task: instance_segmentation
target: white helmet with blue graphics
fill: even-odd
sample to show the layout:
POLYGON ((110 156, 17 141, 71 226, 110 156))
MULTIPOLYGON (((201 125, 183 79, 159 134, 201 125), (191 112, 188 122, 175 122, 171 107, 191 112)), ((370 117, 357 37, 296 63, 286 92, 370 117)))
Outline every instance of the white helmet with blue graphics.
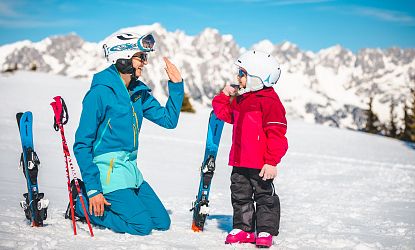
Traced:
POLYGON ((114 65, 118 59, 130 59, 135 53, 140 52, 145 52, 144 54, 148 52, 154 51, 155 40, 152 34, 147 34, 142 36, 138 34, 132 33, 120 33, 116 34, 109 38, 103 46, 105 58, 114 65))
POLYGON ((259 51, 253 50, 249 50, 243 54, 236 60, 235 64, 239 67, 245 70, 247 74, 247 80, 246 87, 242 89, 239 89, 238 93, 241 94, 253 91, 259 90, 265 87, 270 87, 278 82, 281 72, 280 66, 277 62, 276 59, 269 54, 259 51))
POLYGON ((135 74, 136 69, 133 66, 132 61, 132 57, 138 52, 142 52, 137 56, 143 61, 147 61, 147 53, 153 51, 154 52, 155 40, 152 34, 148 34, 141 36, 137 34, 133 33, 120 33, 114 35, 109 38, 103 46, 105 58, 110 62, 115 65, 118 71, 124 74, 131 74, 132 77, 136 79, 137 78, 135 74))

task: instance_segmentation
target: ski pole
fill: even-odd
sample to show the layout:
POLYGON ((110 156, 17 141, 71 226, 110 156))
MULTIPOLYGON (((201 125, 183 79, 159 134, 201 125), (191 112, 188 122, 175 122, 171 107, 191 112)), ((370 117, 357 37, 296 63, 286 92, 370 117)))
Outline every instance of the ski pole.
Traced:
MULTIPOLYGON (((83 197, 82 191, 79 185, 78 180, 75 169, 74 169, 69 151, 66 141, 64 133, 64 128, 62 124, 59 124, 59 128, 60 128, 63 145, 66 159, 67 159, 67 162, 69 162, 69 165, 71 169, 72 176, 74 180, 75 184, 83 210, 89 229, 91 236, 94 236, 92 228, 86 208, 83 197)), ((68 164, 67 164, 67 168, 68 166, 68 164)), ((73 213, 72 216, 74 216, 73 213)))
POLYGON ((69 197, 70 207, 72 223, 73 225, 74 235, 77 235, 76 228, 75 218, 74 213, 73 201, 72 197, 73 197, 72 191, 70 185, 70 177, 68 167, 68 161, 66 156, 64 153, 66 167, 67 185, 69 197))
POLYGON ((68 122, 68 113, 66 105, 64 101, 59 95, 53 98, 55 101, 51 103, 55 115, 54 120, 54 128, 56 131, 60 131, 62 142, 63 151, 65 159, 67 176, 68 188, 70 204, 71 214, 73 225, 74 231, 74 235, 76 235, 76 228, 72 198, 72 191, 70 187, 70 177, 68 164, 70 167, 72 176, 74 180, 75 184, 83 210, 85 218, 87 222, 89 229, 91 237, 94 236, 92 228, 83 198, 82 191, 79 185, 78 180, 75 169, 74 169, 69 151, 64 133, 64 129, 63 125, 68 122))

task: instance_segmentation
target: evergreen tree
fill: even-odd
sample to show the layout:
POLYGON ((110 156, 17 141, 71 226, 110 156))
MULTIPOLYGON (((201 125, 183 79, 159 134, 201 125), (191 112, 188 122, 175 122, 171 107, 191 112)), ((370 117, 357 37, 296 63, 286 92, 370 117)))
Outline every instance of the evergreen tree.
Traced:
MULTIPOLYGON (((409 109, 407 123, 408 128, 407 130, 408 134, 408 138, 407 139, 412 142, 415 142, 415 88, 412 88, 411 91, 411 95, 412 101, 411 105, 409 109)), ((415 84, 415 81, 414 82, 415 84)))
MULTIPOLYGON (((415 86, 411 89, 411 94, 410 94, 412 101, 411 99, 411 104, 408 108, 407 103, 405 103, 404 108, 404 130, 402 134, 401 135, 401 139, 413 142, 415 142, 415 86)), ((410 79, 413 83, 415 85, 415 76, 410 77, 410 79)))
POLYGON ((190 101, 189 97, 187 93, 185 93, 182 106, 181 110, 182 112, 186 112, 195 113, 196 112, 193 107, 190 101))
POLYGON ((396 138, 397 136, 397 129, 395 119, 396 116, 395 115, 394 109, 395 103, 393 98, 391 98, 390 111, 390 122, 389 129, 387 135, 393 138, 396 138))
POLYGON ((31 72, 32 71, 36 71, 37 69, 37 64, 34 62, 33 62, 30 67, 31 72))
POLYGON ((370 97, 369 100, 368 106, 368 110, 366 110, 366 127, 362 130, 369 133, 378 134, 380 131, 380 122, 377 116, 373 111, 372 104, 373 106, 373 97, 370 97))
POLYGON ((2 71, 5 73, 12 73, 18 69, 18 67, 17 63, 14 63, 13 66, 9 66, 6 70, 2 71))
POLYGON ((408 111, 408 107, 405 102, 404 109, 404 117, 403 119, 404 123, 404 127, 403 131, 400 135, 400 139, 403 140, 409 140, 409 134, 410 136, 409 129, 409 118, 408 111))

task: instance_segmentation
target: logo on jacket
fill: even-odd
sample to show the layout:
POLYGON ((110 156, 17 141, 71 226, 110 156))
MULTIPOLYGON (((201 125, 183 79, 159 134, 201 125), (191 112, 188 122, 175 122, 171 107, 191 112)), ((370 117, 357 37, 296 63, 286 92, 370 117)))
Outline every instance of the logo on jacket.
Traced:
POLYGON ((133 102, 137 102, 136 101, 141 98, 141 95, 139 94, 135 96, 133 100, 133 102))

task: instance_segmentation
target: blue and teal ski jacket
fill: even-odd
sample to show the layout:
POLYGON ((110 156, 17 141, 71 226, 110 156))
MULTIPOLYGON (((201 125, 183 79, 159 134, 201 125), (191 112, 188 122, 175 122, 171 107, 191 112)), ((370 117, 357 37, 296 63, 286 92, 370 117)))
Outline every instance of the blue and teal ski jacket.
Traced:
POLYGON ((137 166, 136 160, 139 142, 138 137, 142 123, 143 117, 163 127, 172 129, 177 125, 184 95, 184 89, 183 82, 179 83, 168 82, 169 97, 165 107, 161 106, 159 102, 150 94, 151 90, 142 82, 138 80, 130 83, 127 89, 116 68, 114 65, 94 75, 90 89, 85 96, 83 102, 83 108, 78 129, 75 136, 74 153, 86 187, 88 196, 92 197, 100 193, 106 194, 116 190, 128 188, 138 188, 144 180, 137 166))

